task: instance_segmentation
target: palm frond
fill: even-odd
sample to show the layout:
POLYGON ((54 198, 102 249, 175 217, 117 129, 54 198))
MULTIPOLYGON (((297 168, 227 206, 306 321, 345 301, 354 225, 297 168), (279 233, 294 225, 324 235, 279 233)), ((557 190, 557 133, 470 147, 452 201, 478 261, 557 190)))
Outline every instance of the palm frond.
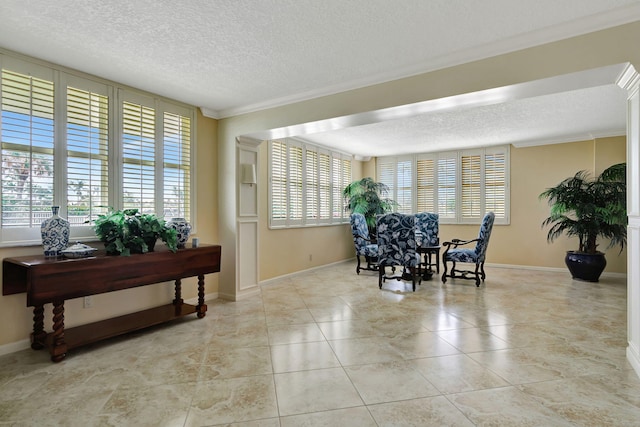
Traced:
POLYGON ((626 243, 626 163, 620 163, 611 166, 602 172, 598 177, 594 178, 586 171, 579 171, 575 175, 564 180, 554 187, 549 188, 540 194, 539 199, 547 199, 550 206, 550 215, 542 223, 542 227, 550 227, 547 236, 547 241, 552 242, 563 234, 579 238, 579 250, 584 252, 593 253, 597 252, 597 238, 602 237, 611 240, 608 247, 619 246, 623 249, 626 243))

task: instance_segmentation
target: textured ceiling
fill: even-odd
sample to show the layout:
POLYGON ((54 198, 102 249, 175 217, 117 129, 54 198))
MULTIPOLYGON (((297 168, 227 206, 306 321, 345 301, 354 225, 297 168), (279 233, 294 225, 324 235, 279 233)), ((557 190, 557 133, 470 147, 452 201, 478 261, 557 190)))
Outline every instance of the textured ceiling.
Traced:
POLYGON ((364 157, 396 155, 481 147, 506 144, 521 146, 588 140, 599 137, 622 135, 626 132, 626 91, 615 85, 609 85, 547 95, 465 109, 459 109, 416 115, 409 114, 404 118, 324 132, 301 134, 298 138, 311 142, 364 157))
MULTIPOLYGON (((401 2, 382 0, 111 0, 1 0, 0 5, 0 47, 29 55, 198 106, 209 116, 221 118, 391 80, 602 29, 640 19, 640 0, 538 0, 532 1, 494 0, 405 0, 401 2)), ((493 116, 501 112, 496 108, 475 114, 493 116)), ((522 103, 515 116, 527 116, 522 103)), ((452 127, 462 132, 464 125, 452 122, 452 127)), ((433 123, 451 117, 440 116, 431 119, 433 123)), ((493 123, 498 124, 501 118, 495 116, 493 123)))

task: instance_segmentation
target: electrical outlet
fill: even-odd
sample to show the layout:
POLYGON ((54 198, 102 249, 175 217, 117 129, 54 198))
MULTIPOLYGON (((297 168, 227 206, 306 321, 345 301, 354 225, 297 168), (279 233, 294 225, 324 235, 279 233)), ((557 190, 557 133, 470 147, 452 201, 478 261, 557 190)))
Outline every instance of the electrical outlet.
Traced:
POLYGON ((86 308, 90 308, 93 306, 92 297, 90 296, 85 296, 83 300, 83 307, 86 308))

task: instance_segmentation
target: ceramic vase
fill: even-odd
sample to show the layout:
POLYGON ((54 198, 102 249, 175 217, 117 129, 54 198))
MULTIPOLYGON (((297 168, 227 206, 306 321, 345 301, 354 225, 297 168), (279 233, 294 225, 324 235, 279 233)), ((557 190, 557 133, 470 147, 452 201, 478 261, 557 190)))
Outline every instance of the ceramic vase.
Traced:
POLYGON ((177 248, 184 248, 186 243, 188 240, 191 230, 191 226, 189 222, 184 218, 173 218, 167 222, 167 226, 176 230, 177 232, 177 248))
POLYGON ((59 206, 52 206, 52 216, 41 223, 41 234, 44 253, 45 257, 55 257, 60 256, 62 251, 67 248, 69 240, 70 229, 70 225, 68 221, 58 216, 59 206))

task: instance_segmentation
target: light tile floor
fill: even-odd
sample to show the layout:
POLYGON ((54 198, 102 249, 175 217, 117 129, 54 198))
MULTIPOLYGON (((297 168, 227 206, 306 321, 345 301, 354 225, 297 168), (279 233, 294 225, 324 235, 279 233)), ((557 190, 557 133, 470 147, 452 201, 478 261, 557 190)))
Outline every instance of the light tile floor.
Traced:
POLYGON ((598 283, 572 281, 568 273, 488 268, 486 283, 477 289, 472 281, 450 280, 444 285, 437 278, 422 283, 415 294, 402 282, 389 282, 379 291, 375 273, 364 271, 357 277, 354 263, 345 263, 264 284, 260 295, 238 302, 211 301, 205 319, 190 318, 74 351, 60 364, 51 364, 46 351, 26 350, 0 357, 0 425, 33 426, 204 426, 224 425, 267 426, 640 426, 640 381, 626 360, 626 280, 605 278, 598 283))

